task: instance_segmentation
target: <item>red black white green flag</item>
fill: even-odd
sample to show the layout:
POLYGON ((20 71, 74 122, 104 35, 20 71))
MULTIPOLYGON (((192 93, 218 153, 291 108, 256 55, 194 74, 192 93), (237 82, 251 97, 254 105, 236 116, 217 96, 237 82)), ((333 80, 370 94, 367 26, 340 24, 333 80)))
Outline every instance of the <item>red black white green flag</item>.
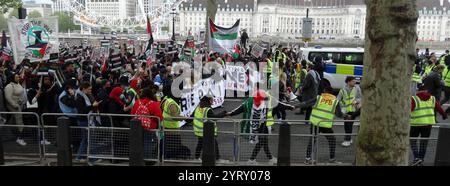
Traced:
POLYGON ((235 46, 237 42, 239 29, 240 25, 240 18, 232 27, 228 28, 226 28, 216 25, 210 18, 209 20, 209 47, 211 51, 222 53, 220 54, 227 53, 231 53, 235 50, 235 46))

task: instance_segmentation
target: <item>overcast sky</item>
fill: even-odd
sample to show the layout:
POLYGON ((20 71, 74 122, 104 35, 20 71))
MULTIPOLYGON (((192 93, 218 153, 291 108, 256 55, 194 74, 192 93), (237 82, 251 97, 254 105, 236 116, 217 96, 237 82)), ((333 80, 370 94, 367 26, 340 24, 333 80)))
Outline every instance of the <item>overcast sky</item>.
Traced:
POLYGON ((53 2, 50 0, 25 0, 22 2, 26 3, 28 1, 35 1, 37 3, 45 3, 50 4, 53 2))

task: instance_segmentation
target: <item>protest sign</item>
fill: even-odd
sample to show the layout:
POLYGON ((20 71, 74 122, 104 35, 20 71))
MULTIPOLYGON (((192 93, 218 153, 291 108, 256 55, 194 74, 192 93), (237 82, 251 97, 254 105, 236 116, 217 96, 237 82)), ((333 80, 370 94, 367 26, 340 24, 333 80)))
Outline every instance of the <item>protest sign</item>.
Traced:
POLYGON ((258 58, 262 56, 264 48, 263 48, 257 44, 255 44, 252 49, 251 52, 251 53, 253 56, 258 58))
POLYGON ((247 82, 246 69, 242 66, 240 66, 226 65, 226 71, 225 69, 226 77, 226 81, 225 85, 227 90, 246 91, 247 91, 248 85, 247 87, 247 82))
POLYGON ((13 49, 14 55, 14 60, 16 64, 19 64, 26 58, 30 60, 30 62, 36 62, 46 60, 48 60, 51 53, 59 53, 58 22, 57 17, 34 18, 24 19, 18 19, 14 17, 8 20, 9 31, 11 35, 11 41, 13 49))

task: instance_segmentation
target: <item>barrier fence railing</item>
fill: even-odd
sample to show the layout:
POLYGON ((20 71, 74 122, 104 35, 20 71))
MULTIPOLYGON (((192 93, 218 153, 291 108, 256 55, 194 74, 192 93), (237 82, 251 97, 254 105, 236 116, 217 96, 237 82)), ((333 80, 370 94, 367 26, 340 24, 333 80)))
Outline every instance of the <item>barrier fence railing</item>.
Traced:
POLYGON ((88 118, 92 119, 97 118, 96 120, 101 120, 106 117, 111 121, 110 127, 100 126, 89 126, 87 161, 100 159, 103 160, 110 160, 110 163, 102 161, 102 162, 96 164, 109 165, 121 165, 120 161, 129 161, 130 149, 130 120, 137 118, 143 119, 144 118, 154 119, 158 125, 158 129, 144 129, 144 161, 152 161, 159 162, 160 152, 159 148, 160 146, 160 140, 161 122, 159 118, 154 116, 135 115, 125 114, 113 114, 91 113, 88 118))
POLYGON ((24 165, 40 163, 43 158, 42 149, 40 144, 42 141, 41 126, 40 122, 39 117, 36 113, 30 112, 0 112, 1 117, 0 118, 2 120, 3 124, 0 125, 0 131, 1 141, 3 149, 3 154, 0 154, 0 156, 4 156, 4 165, 8 166, 19 165, 24 165))
MULTIPOLYGON (((27 115, 28 119, 23 120, 23 125, 14 125, 11 119, 0 127, 6 159, 10 158, 35 156, 38 163, 45 159, 49 159, 56 156, 56 118, 63 116, 69 117, 71 125, 71 132, 72 156, 85 157, 90 164, 96 165, 96 160, 103 159, 111 162, 102 162, 97 165, 126 165, 125 162, 130 161, 130 120, 138 118, 149 118, 159 123, 158 128, 144 131, 143 137, 144 145, 144 161, 150 161, 162 166, 166 163, 186 163, 190 165, 201 163, 202 140, 195 135, 192 122, 188 122, 183 126, 177 129, 165 129, 158 117, 150 116, 141 116, 121 114, 104 114, 94 113, 85 115, 81 114, 46 113, 40 116, 35 113, 0 112, 2 116, 27 115), (22 147, 11 142, 13 140, 12 133, 9 129, 18 129, 21 128, 28 128, 29 134, 24 138, 28 145, 22 147), (78 119, 85 116, 89 124, 85 126, 78 126, 78 119), (85 139, 86 151, 78 151, 83 139, 85 139), (36 121, 33 125, 29 125, 31 121, 36 121)), ((277 165, 279 135, 279 128, 282 123, 288 123, 290 130, 290 149, 289 158, 292 165, 302 165, 304 160, 310 157, 314 165, 354 165, 356 158, 356 143, 359 127, 359 120, 333 120, 332 130, 319 129, 305 120, 265 120, 275 122, 271 128, 261 128, 259 123, 264 121, 249 119, 217 118, 208 118, 207 120, 214 121, 218 129, 216 138, 219 152, 216 165, 277 165), (344 147, 341 143, 350 139, 354 142, 344 147), (353 127, 350 131, 345 123, 353 122, 353 127), (331 159, 337 162, 326 163, 331 159), (252 127, 256 130, 248 130, 252 127)), ((449 126, 450 124, 438 123, 432 126, 429 137, 417 137, 411 136, 411 147, 417 152, 410 151, 410 161, 413 162, 415 156, 422 156, 424 151, 426 156, 422 157, 424 165, 433 165, 436 151, 437 133, 441 126, 449 126)), ((166 119, 191 121, 196 118, 175 117, 166 119)), ((321 121, 318 125, 324 122, 331 121, 321 121)))
MULTIPOLYGON (((59 117, 68 117, 70 122, 69 123, 70 127, 69 136, 71 147, 72 154, 75 159, 79 150, 83 137, 87 137, 88 133, 88 125, 80 126, 78 122, 79 117, 88 119, 88 114, 81 114, 49 113, 45 113, 41 115, 41 120, 43 132, 44 139, 45 139, 51 143, 48 145, 43 145, 44 153, 43 152, 44 157, 48 162, 49 165, 55 162, 50 161, 57 156, 57 138, 56 140, 57 132, 58 127, 56 122, 59 117)), ((87 156, 86 151, 79 156, 87 156)))
MULTIPOLYGON (((161 132, 165 138, 162 141, 162 146, 160 149, 162 154, 161 159, 162 164, 167 163, 172 163, 181 162, 193 164, 201 163, 201 153, 203 149, 203 145, 202 138, 195 135, 193 122, 189 122, 178 129, 172 129, 161 127, 161 132)), ((208 120, 215 122, 218 129, 217 132, 218 150, 220 159, 219 157, 215 163, 228 165, 236 163, 237 159, 237 151, 236 153, 237 145, 236 126, 237 122, 231 118, 208 118, 208 120)), ((193 121, 196 118, 188 117, 171 117, 170 120, 181 120, 181 119, 193 121)))

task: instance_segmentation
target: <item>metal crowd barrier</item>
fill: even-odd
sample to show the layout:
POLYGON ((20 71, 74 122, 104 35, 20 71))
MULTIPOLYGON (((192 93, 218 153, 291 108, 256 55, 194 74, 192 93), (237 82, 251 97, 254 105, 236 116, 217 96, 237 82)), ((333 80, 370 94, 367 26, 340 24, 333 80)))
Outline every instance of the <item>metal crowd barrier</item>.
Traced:
MULTIPOLYGON (((80 154, 86 157, 87 161, 102 159, 103 163, 91 163, 95 165, 128 165, 130 150, 129 144, 130 140, 130 132, 129 121, 137 117, 154 118, 159 124, 159 128, 144 132, 144 161, 156 162, 160 165, 175 163, 185 163, 189 165, 197 165, 202 162, 195 156, 198 140, 194 133, 192 123, 188 123, 179 129, 165 129, 158 117, 150 116, 142 116, 119 114, 102 114, 96 113, 84 115, 80 114, 46 113, 39 117, 36 113, 0 112, 1 115, 17 115, 28 116, 23 125, 14 125, 8 122, 4 125, 0 125, 0 132, 3 142, 6 160, 20 158, 25 159, 33 157, 37 160, 31 163, 39 163, 44 159, 56 158, 56 117, 67 116, 72 117, 71 135, 73 156, 75 157, 83 134, 87 135, 86 153, 80 154), (24 127, 26 146, 22 147, 15 143, 12 129, 16 130, 24 127), (102 125, 89 125, 85 127, 78 127, 76 116, 86 117, 90 121, 97 119, 102 125), (34 118, 36 122, 35 125, 28 125, 34 118), (45 138, 50 144, 41 143, 45 138)), ((333 120, 333 133, 320 133, 318 127, 313 127, 305 120, 274 120, 273 130, 268 133, 251 133, 242 131, 244 122, 250 126, 253 119, 207 118, 216 122, 218 129, 217 137, 220 159, 216 161, 216 165, 277 165, 275 161, 269 159, 264 150, 269 150, 273 158, 278 157, 278 149, 279 127, 282 122, 288 122, 290 129, 291 146, 290 158, 292 165, 303 165, 306 158, 308 145, 311 145, 311 159, 315 161, 315 165, 354 165, 356 157, 356 143, 359 126, 359 120, 333 120), (351 136, 353 143, 346 148, 341 145, 345 136, 351 136), (344 122, 354 122, 352 132, 347 134, 344 129, 344 122), (254 161, 248 161, 257 145, 261 147, 254 161), (330 150, 335 151, 335 158, 339 163, 326 163, 330 158, 330 150)), ((425 146, 427 141, 427 148, 423 165, 433 165, 436 151, 437 135, 440 126, 449 124, 438 123, 433 125, 430 138, 411 138, 411 144, 416 141, 419 149, 425 146)), ((192 120, 195 118, 179 118, 175 117, 165 119, 177 119, 192 120)), ((411 163, 414 157, 411 150, 410 159, 411 163)))
MULTIPOLYGON (((44 153, 43 152, 44 157, 48 162, 49 166, 50 165, 56 162, 50 161, 57 157, 57 144, 56 140, 57 132, 57 118, 62 117, 68 117, 70 120, 70 135, 71 147, 73 158, 75 158, 79 147, 81 142, 83 133, 86 133, 87 136, 89 132, 87 127, 82 127, 78 125, 78 121, 77 117, 86 117, 87 120, 89 115, 85 114, 75 114, 53 113, 45 113, 41 115, 41 120, 43 131, 44 138, 48 140, 52 144, 48 145, 43 145, 44 153)), ((87 152, 80 155, 86 157, 87 156, 87 152)))
POLYGON ((43 157, 41 145, 40 144, 42 140, 42 136, 40 128, 41 124, 40 123, 39 117, 36 113, 28 112, 0 112, 0 117, 2 124, 0 124, 0 130, 1 142, 3 146, 3 150, 5 157, 5 166, 25 165, 38 164, 42 161, 43 157), (18 138, 23 139, 25 143, 20 144, 17 142, 18 138))
MULTIPOLYGON (((104 160, 99 163, 92 163, 92 164, 120 166, 130 160, 129 156, 130 152, 129 140, 130 128, 129 124, 131 120, 137 117, 140 117, 156 119, 160 127, 161 127, 159 118, 154 116, 133 115, 127 114, 111 114, 93 113, 89 114, 89 118, 93 119, 97 117, 100 118, 108 117, 111 122, 110 126, 89 126, 87 160, 93 159, 96 160, 100 159, 104 160)), ((152 149, 144 148, 144 161, 152 161, 159 162, 160 152, 159 148, 160 144, 159 132, 160 128, 159 129, 147 130, 144 129, 144 146, 150 146, 152 149)))
MULTIPOLYGON (((164 137, 162 141, 161 156, 161 164, 170 163, 186 163, 194 165, 202 163, 201 158, 201 152, 196 159, 197 144, 202 143, 195 135, 192 123, 187 123, 179 129, 167 129, 162 126, 161 131, 164 137)), ((218 129, 217 133, 217 137, 220 159, 215 163, 223 165, 235 165, 237 158, 237 147, 236 124, 235 120, 231 118, 208 118, 208 120, 215 121, 218 129)), ((190 120, 195 119, 191 117, 171 117, 166 119, 181 120, 179 119, 190 120)))

